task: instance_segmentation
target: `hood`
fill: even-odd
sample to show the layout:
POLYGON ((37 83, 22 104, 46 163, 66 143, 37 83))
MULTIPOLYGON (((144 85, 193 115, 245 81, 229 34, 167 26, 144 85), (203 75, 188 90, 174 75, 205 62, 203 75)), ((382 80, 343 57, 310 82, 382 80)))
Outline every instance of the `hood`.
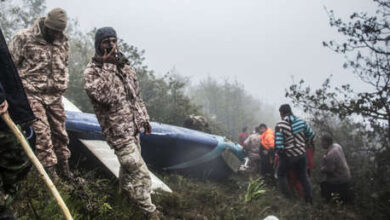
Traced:
MULTIPOLYGON (((36 41, 37 41, 43 44, 48 44, 48 42, 44 39, 42 30, 45 18, 46 17, 40 17, 35 21, 33 26, 31 29, 36 41)), ((61 38, 53 41, 53 45, 57 45, 58 46, 62 44, 68 40, 65 35, 66 34, 62 34, 61 38)))

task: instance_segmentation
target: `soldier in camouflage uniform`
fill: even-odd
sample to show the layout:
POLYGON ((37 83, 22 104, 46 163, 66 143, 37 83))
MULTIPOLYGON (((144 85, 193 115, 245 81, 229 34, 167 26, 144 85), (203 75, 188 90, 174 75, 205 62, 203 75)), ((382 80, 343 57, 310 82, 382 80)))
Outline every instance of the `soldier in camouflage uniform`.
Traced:
POLYGON ((38 158, 51 176, 55 179, 58 178, 54 167, 58 164, 59 170, 64 177, 71 179, 73 176, 69 169, 68 159, 70 158, 70 152, 67 146, 69 142, 68 136, 65 127, 65 116, 64 107, 62 101, 62 96, 67 88, 69 79, 68 69, 69 49, 68 41, 63 32, 66 26, 67 20, 66 14, 64 10, 58 8, 50 11, 46 17, 39 18, 32 27, 22 31, 13 38, 10 48, 15 64, 17 67, 25 89, 30 105, 35 115, 39 120, 34 122, 33 127, 36 134, 36 153, 38 158))
POLYGON ((210 133, 210 130, 207 118, 203 117, 205 116, 197 115, 189 115, 185 120, 183 126, 183 127, 195 130, 202 131, 208 133, 210 133))
POLYGON ((151 178, 146 164, 141 156, 141 152, 139 136, 141 129, 144 129, 146 135, 150 134, 152 129, 149 121, 149 117, 144 103, 140 96, 140 91, 135 70, 129 66, 128 60, 117 49, 117 38, 115 30, 110 27, 105 27, 97 30, 95 37, 95 49, 96 53, 84 72, 85 85, 84 87, 90 99, 106 140, 117 156, 121 166, 119 177, 120 185, 129 195, 133 199, 138 203, 140 208, 145 211, 148 215, 157 216, 158 211, 151 200, 151 178))
POLYGON ((261 160, 260 155, 260 133, 259 135, 260 130, 259 127, 255 127, 255 132, 248 136, 248 138, 244 141, 244 145, 242 146, 244 151, 247 155, 249 159, 248 168, 247 172, 252 174, 257 172, 259 170, 260 160, 261 160))

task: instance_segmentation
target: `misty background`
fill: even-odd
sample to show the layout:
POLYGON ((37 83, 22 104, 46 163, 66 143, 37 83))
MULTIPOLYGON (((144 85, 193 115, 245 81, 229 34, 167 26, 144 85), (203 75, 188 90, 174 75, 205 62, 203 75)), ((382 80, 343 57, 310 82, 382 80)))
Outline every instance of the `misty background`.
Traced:
MULTIPOLYGON (((70 17, 66 32, 70 46, 69 70, 70 74, 69 88, 64 95, 83 111, 93 113, 89 98, 84 91, 83 73, 94 52, 94 35, 97 27, 112 26, 117 30, 120 49, 136 70, 142 96, 152 121, 179 126, 184 126, 189 116, 195 115, 205 117, 209 127, 196 129, 223 136, 235 142, 243 126, 249 126, 250 130, 264 122, 272 128, 280 117, 277 110, 280 104, 286 102, 294 105, 294 113, 305 119, 316 133, 315 148, 316 166, 311 173, 315 206, 297 206, 296 200, 283 200, 273 189, 266 187, 266 193, 251 204, 242 200, 250 190, 245 191, 241 181, 229 181, 232 185, 225 189, 226 183, 216 185, 179 176, 171 178, 164 173, 164 179, 169 185, 181 189, 172 197, 161 198, 156 203, 162 207, 166 216, 180 219, 197 214, 214 220, 219 215, 226 219, 258 219, 261 215, 277 214, 286 219, 389 219, 390 185, 390 58, 390 0, 345 0, 341 1, 329 0, 211 1, 160 0, 130 1, 106 1, 0 0, 0 26, 8 43, 18 31, 32 26, 36 19, 56 7, 63 7, 70 17), (334 140, 342 146, 352 174, 351 184, 355 198, 353 204, 344 207, 341 203, 328 204, 320 200, 320 186, 323 176, 318 168, 326 150, 321 148, 320 138, 324 134, 331 134, 334 140), (333 73, 333 79, 327 79, 333 73)), ((117 190, 110 181, 105 188, 113 194, 100 194, 103 180, 99 177, 88 178, 88 187, 71 190, 67 187, 62 190, 76 216, 92 219, 107 218, 138 219, 132 209, 116 198, 117 190), (83 190, 80 198, 78 190, 83 190)), ((46 197, 42 197, 42 190, 29 178, 25 183, 20 198, 39 198, 35 200, 19 200, 15 206, 22 218, 31 219, 40 215, 53 217, 56 204, 46 197)))
POLYGON ((294 81, 303 79, 314 87, 318 86, 332 73, 335 83, 349 83, 356 88, 364 85, 347 69, 342 68, 345 61, 343 57, 322 46, 322 41, 340 39, 341 35, 329 25, 329 18, 325 9, 334 10, 337 16, 347 18, 355 11, 375 12, 375 6, 372 1, 362 0, 320 0, 316 1, 308 0, 244 0, 240 1, 228 0, 115 0, 111 1, 75 0, 60 1, 56 0, 47 0, 47 10, 57 7, 63 7, 67 12, 69 17, 77 19, 82 30, 88 33, 93 27, 112 26, 117 30, 118 35, 128 43, 146 51, 145 62, 156 74, 161 75, 173 70, 181 75, 189 77, 192 82, 197 82, 210 76, 222 80, 237 81, 243 84, 246 90, 255 97, 276 107, 285 102, 290 102, 284 97, 285 89, 294 81))
POLYGON ((352 72, 353 68, 344 69, 345 57, 323 46, 323 41, 335 40, 342 43, 344 35, 330 24, 330 10, 334 10, 336 16, 348 20, 351 13, 363 11, 374 14, 377 8, 375 2, 367 1, 346 1, 340 2, 329 0, 318 1, 300 0, 292 2, 288 1, 218 1, 176 1, 172 0, 160 1, 92 1, 17 0, 0 2, 0 22, 8 41, 19 31, 30 26, 38 17, 43 16, 50 10, 57 7, 63 8, 68 12, 69 21, 66 33, 70 43, 70 79, 69 88, 65 96, 85 112, 94 112, 83 88, 83 72, 94 53, 93 43, 95 28, 111 26, 116 29, 120 40, 121 50, 130 60, 137 71, 142 95, 152 120, 182 126, 188 115, 202 115, 208 118, 211 126, 210 132, 228 136, 234 140, 244 126, 249 126, 250 130, 264 122, 272 128, 279 119, 277 108, 283 103, 297 104, 293 111, 306 118, 312 114, 304 114, 305 105, 294 103, 294 96, 285 98, 285 92, 302 79, 312 88, 318 88, 332 74, 332 85, 350 84, 355 91, 372 91, 371 87, 352 72))

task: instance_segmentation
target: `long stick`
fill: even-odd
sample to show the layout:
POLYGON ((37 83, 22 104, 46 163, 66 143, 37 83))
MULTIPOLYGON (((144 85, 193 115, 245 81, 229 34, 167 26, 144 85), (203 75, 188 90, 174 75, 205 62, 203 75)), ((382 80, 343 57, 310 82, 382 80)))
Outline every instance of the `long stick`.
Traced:
POLYGON ((23 135, 15 124, 10 117, 8 113, 9 112, 7 112, 2 115, 1 116, 6 123, 15 135, 19 141, 27 155, 37 169, 43 179, 49 188, 56 200, 67 220, 73 220, 68 208, 60 195, 52 181, 37 158, 26 140, 23 135))

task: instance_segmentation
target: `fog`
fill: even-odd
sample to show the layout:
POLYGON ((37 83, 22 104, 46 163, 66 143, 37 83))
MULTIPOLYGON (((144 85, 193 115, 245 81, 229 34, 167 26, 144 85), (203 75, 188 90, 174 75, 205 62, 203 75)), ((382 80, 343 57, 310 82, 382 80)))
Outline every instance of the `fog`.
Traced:
POLYGON ((68 13, 69 17, 78 19, 81 29, 87 32, 94 27, 111 26, 117 30, 118 35, 129 43, 145 50, 146 62, 148 66, 160 75, 172 70, 190 78, 193 84, 209 76, 224 80, 236 80, 242 83, 250 94, 270 104, 277 104, 288 101, 284 97, 285 89, 293 82, 302 78, 316 88, 325 78, 332 74, 337 83, 351 83, 357 88, 363 86, 349 71, 342 68, 344 61, 343 57, 322 46, 322 40, 342 39, 336 29, 330 27, 326 8, 334 10, 338 16, 346 18, 355 11, 374 11, 374 3, 366 0, 345 0, 341 1, 331 0, 239 0, 129 0, 94 1, 90 0, 79 1, 73 0, 61 1, 47 0, 47 10, 57 7, 63 7, 68 13))

